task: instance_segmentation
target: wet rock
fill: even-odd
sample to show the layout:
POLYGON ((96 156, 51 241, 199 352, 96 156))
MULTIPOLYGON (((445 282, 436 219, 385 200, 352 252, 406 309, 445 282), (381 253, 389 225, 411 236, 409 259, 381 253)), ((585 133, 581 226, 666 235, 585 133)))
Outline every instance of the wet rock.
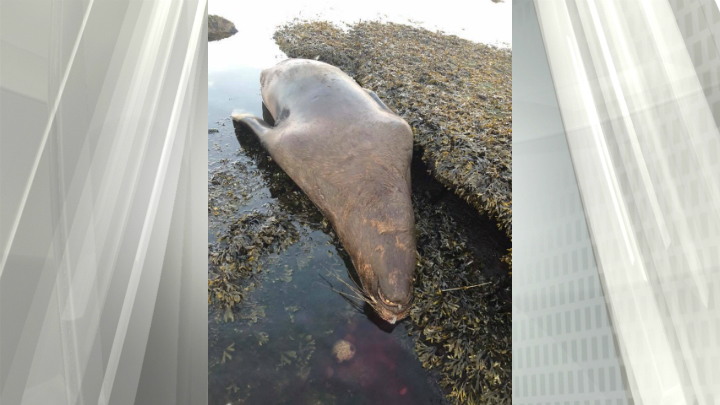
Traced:
POLYGON ((208 41, 214 41, 223 39, 231 36, 238 32, 233 23, 226 19, 222 17, 214 15, 208 15, 208 41))

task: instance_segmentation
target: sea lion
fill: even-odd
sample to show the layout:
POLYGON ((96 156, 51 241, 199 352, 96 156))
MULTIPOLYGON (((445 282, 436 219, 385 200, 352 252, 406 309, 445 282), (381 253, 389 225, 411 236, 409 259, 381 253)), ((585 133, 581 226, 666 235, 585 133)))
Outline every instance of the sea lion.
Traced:
POLYGON ((330 222, 351 259, 360 279, 363 297, 383 319, 393 324, 408 314, 412 297, 412 283, 416 260, 416 246, 412 203, 410 170, 413 148, 413 134, 409 125, 385 105, 374 92, 364 89, 340 69, 316 60, 290 59, 262 71, 260 78, 262 98, 274 126, 253 115, 234 113, 233 120, 240 126, 254 133, 271 156, 313 202, 330 222))

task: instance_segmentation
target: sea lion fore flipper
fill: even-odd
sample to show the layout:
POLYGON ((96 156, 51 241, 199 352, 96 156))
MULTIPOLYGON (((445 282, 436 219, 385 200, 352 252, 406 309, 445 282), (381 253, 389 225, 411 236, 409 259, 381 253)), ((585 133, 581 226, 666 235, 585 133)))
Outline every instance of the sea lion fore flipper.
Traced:
POLYGON ((368 89, 364 89, 380 106, 382 109, 393 114, 395 114, 394 112, 387 107, 384 103, 377 95, 374 91, 368 89))
POLYGON ((263 120, 250 114, 240 113, 233 113, 232 116, 233 121, 244 128, 254 133, 255 135, 262 144, 267 145, 270 139, 274 134, 274 129, 263 120))

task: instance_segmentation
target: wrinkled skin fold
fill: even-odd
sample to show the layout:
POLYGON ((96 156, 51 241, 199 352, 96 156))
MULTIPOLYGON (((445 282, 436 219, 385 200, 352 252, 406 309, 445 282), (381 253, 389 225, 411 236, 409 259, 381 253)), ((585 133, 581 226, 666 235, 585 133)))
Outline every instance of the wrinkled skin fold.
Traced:
POLYGON ((262 98, 274 126, 259 118, 245 114, 232 114, 235 123, 254 133, 276 162, 308 196, 331 223, 352 260, 361 282, 361 296, 388 322, 394 323, 408 315, 412 298, 412 283, 416 260, 415 226, 411 198, 410 167, 412 159, 413 141, 412 129, 402 118, 392 112, 373 92, 364 89, 338 68, 315 60, 289 59, 261 73, 262 98))

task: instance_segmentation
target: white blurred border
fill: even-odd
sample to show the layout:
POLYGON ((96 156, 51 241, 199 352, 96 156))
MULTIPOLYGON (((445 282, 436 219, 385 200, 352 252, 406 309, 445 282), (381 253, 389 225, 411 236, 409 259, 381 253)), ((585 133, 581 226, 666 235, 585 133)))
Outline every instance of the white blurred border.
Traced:
POLYGON ((0 404, 124 404, 128 403, 198 404, 207 403, 207 302, 206 298, 207 226, 207 1, 2 0, 0 10, 0 404))
POLYGON ((720 401, 720 231, 720 137, 717 120, 720 77, 699 72, 720 70, 718 33, 720 19, 715 1, 620 0, 535 1, 556 93, 607 302, 632 397, 635 404, 714 404, 720 401))

